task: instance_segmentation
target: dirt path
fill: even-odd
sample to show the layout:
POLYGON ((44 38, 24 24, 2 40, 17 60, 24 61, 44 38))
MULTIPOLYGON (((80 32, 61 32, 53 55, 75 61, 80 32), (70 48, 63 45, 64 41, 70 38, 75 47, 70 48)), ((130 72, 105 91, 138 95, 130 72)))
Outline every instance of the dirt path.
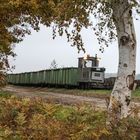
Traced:
POLYGON ((13 94, 20 97, 28 97, 32 98, 36 97, 40 97, 44 99, 46 99, 50 101, 53 101, 57 103, 68 104, 79 104, 86 103, 94 105, 97 107, 104 108, 106 108, 106 103, 105 99, 96 98, 90 97, 78 96, 65 94, 49 92, 48 93, 47 88, 42 90, 42 88, 27 87, 17 86, 11 86, 11 85, 6 87, 2 90, 6 91, 10 91, 13 94))
MULTIPOLYGON (((30 97, 28 98, 40 97, 47 100, 53 102, 51 101, 58 103, 70 105, 69 104, 75 105, 73 104, 80 104, 85 103, 90 104, 96 107, 97 108, 107 109, 106 108, 107 104, 105 99, 98 98, 92 97, 79 96, 64 94, 59 93, 55 93, 47 91, 47 88, 42 88, 44 89, 40 88, 28 87, 16 86, 11 86, 11 85, 6 87, 2 90, 9 91, 13 94, 20 97, 30 97)), ((132 102, 132 106, 133 105, 137 104, 136 105, 140 106, 140 103, 137 102, 137 103, 132 102)))

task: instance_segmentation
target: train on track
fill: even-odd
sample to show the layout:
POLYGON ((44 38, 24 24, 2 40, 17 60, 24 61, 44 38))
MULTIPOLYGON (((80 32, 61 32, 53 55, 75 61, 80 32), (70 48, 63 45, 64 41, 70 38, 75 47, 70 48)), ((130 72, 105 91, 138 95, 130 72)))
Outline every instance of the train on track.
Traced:
POLYGON ((57 69, 50 69, 32 72, 19 73, 15 74, 8 74, 7 79, 8 83, 11 84, 17 85, 32 86, 43 86, 54 87, 77 88, 85 89, 94 88, 99 89, 97 88, 112 89, 115 81, 115 77, 105 78, 105 68, 103 67, 99 67, 99 61, 97 57, 97 55, 94 57, 90 57, 88 54, 86 57, 82 57, 78 58, 78 67, 61 68, 57 69))

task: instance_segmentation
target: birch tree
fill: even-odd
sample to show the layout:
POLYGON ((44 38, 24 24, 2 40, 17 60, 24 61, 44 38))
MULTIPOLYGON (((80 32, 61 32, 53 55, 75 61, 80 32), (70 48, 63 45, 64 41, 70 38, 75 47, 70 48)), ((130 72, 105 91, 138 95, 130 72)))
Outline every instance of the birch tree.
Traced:
POLYGON ((72 46, 77 46, 78 50, 82 50, 85 51, 84 46, 82 39, 81 30, 84 28, 91 28, 96 35, 100 46, 100 51, 104 52, 104 48, 109 46, 109 43, 115 41, 113 40, 118 40, 119 57, 119 61, 117 78, 112 92, 110 98, 110 102, 108 108, 109 112, 115 112, 118 118, 128 117, 129 109, 131 98, 131 93, 134 87, 135 74, 136 54, 136 40, 134 27, 133 20, 133 13, 138 14, 140 13, 139 6, 140 8, 140 0, 19 0, 1 0, 0 11, 0 35, 1 57, 6 59, 1 59, 2 64, 0 69, 2 69, 4 65, 8 66, 6 62, 3 64, 3 60, 7 60, 7 55, 13 55, 12 47, 11 44, 17 43, 23 40, 25 34, 30 34, 30 29, 32 28, 38 31, 39 29, 39 24, 42 24, 48 27, 51 27, 53 31, 53 39, 58 35, 62 36, 64 33, 67 37, 69 43, 70 41, 72 46))
POLYGON ((125 0, 127 1, 121 1, 116 4, 114 4, 112 5, 113 15, 113 21, 116 27, 118 44, 119 52, 119 57, 118 72, 116 81, 112 92, 111 95, 109 107, 109 109, 113 110, 112 109, 113 107, 117 108, 117 114, 119 118, 127 117, 127 116, 129 113, 129 109, 131 98, 131 93, 135 85, 134 80, 135 80, 136 66, 136 37, 134 27, 133 19, 132 14, 133 10, 132 7, 134 3, 132 2, 134 1, 129 1, 125 0))

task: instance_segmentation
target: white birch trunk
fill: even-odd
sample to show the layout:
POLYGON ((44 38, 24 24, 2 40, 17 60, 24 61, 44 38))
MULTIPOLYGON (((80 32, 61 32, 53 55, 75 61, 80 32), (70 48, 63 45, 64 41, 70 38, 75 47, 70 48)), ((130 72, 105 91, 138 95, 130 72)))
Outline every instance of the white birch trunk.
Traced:
POLYGON ((123 118, 128 116, 129 112, 130 103, 131 99, 131 93, 133 89, 134 85, 135 75, 136 55, 136 43, 135 32, 133 22, 132 13, 131 9, 127 0, 122 0, 122 3, 117 6, 116 5, 113 7, 114 21, 117 30, 119 49, 119 61, 117 77, 115 83, 113 90, 111 94, 110 101, 108 109, 109 109, 109 112, 115 113, 117 118, 123 118))

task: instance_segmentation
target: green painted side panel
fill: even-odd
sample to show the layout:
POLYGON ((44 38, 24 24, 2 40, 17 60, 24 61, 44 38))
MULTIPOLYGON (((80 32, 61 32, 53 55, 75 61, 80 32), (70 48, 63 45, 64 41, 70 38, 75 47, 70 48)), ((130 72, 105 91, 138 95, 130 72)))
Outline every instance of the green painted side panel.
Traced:
POLYGON ((15 84, 45 84, 43 83, 48 84, 65 85, 71 85, 75 86, 77 85, 78 77, 78 68, 63 68, 61 69, 49 70, 45 70, 36 72, 32 72, 17 74, 9 74, 8 77, 8 82, 15 84))
POLYGON ((30 73, 26 73, 26 84, 30 84, 30 73))
POLYGON ((32 83, 33 84, 37 84, 38 83, 37 79, 38 81, 38 72, 32 72, 32 81, 31 79, 32 83))
POLYGON ((44 83, 44 71, 39 71, 37 75, 38 75, 37 78, 38 84, 40 84, 44 83))

